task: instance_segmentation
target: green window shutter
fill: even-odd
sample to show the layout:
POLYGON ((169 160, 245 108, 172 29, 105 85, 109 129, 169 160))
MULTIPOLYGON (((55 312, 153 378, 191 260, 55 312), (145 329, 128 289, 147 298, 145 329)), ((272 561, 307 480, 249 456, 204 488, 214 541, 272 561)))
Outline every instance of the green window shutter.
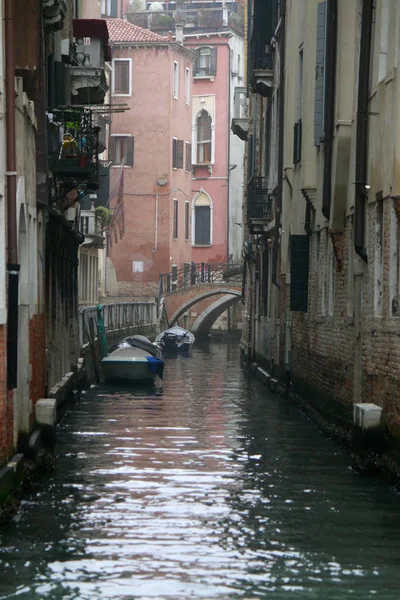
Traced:
POLYGON ((186 142, 186 150, 185 165, 185 169, 187 172, 191 171, 192 163, 191 165, 192 155, 192 147, 191 143, 186 142))
POLYGON ((291 235, 291 249, 290 253, 291 271, 290 298, 290 310, 294 312, 308 312, 308 287, 309 265, 309 235, 291 235))
POLYGON ((323 141, 325 132, 324 129, 325 91, 326 48, 326 1, 318 2, 317 13, 317 29, 316 52, 316 62, 315 71, 316 75, 315 90, 314 121, 314 141, 317 146, 323 141))
POLYGON ((127 142, 127 160, 126 165, 129 166, 133 166, 134 164, 134 137, 128 137, 127 142))
POLYGON ((174 138, 173 140, 172 151, 172 156, 173 168, 178 168, 177 165, 177 144, 178 140, 174 138))
POLYGON ((217 71, 217 47, 213 47, 212 50, 211 54, 211 58, 210 75, 215 76, 217 71))
POLYGON ((110 0, 110 17, 117 17, 118 15, 118 0, 110 0))
POLYGON ((211 212, 209 206, 195 206, 195 245, 206 245, 210 244, 211 212))
POLYGON ((196 50, 194 61, 193 70, 193 74, 194 76, 198 73, 199 69, 199 55, 200 49, 196 50))
POLYGON ((184 140, 178 140, 177 143, 177 168, 182 169, 183 169, 184 163, 183 165, 184 157, 184 140))

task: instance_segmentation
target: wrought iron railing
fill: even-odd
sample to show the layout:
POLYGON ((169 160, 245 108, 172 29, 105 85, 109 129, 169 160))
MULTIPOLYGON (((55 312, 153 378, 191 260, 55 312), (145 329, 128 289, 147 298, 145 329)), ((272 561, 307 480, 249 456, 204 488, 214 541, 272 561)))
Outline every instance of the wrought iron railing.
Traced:
POLYGON ((220 31, 226 29, 231 29, 239 34, 243 35, 244 31, 244 21, 242 16, 236 12, 227 8, 198 8, 192 9, 181 7, 176 10, 150 11, 128 11, 127 17, 130 22, 145 29, 149 29, 159 32, 167 32, 170 30, 174 30, 177 24, 184 25, 184 29, 185 33, 203 30, 209 30, 220 31))
POLYGON ((248 184, 247 191, 247 218, 249 222, 252 219, 264 219, 270 222, 274 217, 274 212, 275 202, 273 194, 269 191, 267 178, 261 177, 252 177, 248 184))
MULTIPOLYGON (((147 302, 140 302, 109 304, 102 305, 102 314, 106 333, 110 331, 116 331, 131 327, 157 324, 157 302, 149 301, 147 302)), ((81 346, 89 342, 91 337, 90 333, 93 328, 97 335, 97 306, 83 308, 79 312, 79 337, 81 346)))
POLYGON ((186 263, 182 269, 173 268, 171 272, 164 274, 160 274, 159 287, 159 296, 160 298, 168 294, 191 286, 205 284, 223 284, 226 282, 242 282, 242 263, 235 264, 221 263, 186 263))

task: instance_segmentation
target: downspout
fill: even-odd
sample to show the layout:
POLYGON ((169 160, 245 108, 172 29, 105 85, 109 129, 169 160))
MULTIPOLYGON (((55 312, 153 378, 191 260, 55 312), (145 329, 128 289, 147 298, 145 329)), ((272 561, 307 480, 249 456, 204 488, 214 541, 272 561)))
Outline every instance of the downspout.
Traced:
MULTIPOLYGON (((231 49, 228 45, 228 65, 229 63, 228 72, 228 96, 229 100, 228 115, 228 125, 227 148, 227 212, 226 216, 227 222, 227 230, 226 253, 226 263, 229 264, 229 254, 230 246, 229 242, 230 230, 230 226, 229 222, 230 216, 230 185, 231 175, 230 166, 231 144, 231 131, 230 127, 231 119, 231 106, 232 102, 231 95, 231 70, 232 66, 231 59, 231 49)), ((228 312, 229 315, 229 309, 228 312)))
POLYGON ((367 196, 365 187, 367 183, 368 133, 368 117, 369 97, 370 75, 370 55, 371 47, 374 0, 364 0, 363 4, 362 15, 360 50, 358 88, 357 125, 356 152, 355 185, 354 238, 354 248, 358 255, 367 263, 367 255, 365 247, 365 205, 367 196))
POLYGON ((332 188, 332 168, 333 140, 335 125, 335 107, 336 85, 336 67, 337 45, 337 25, 338 7, 337 0, 328 0, 327 29, 327 59, 325 93, 326 102, 325 107, 325 135, 324 158, 323 196, 322 213, 327 220, 330 220, 332 188))
POLYGON ((278 167, 278 175, 279 181, 278 188, 278 192, 276 200, 275 223, 275 229, 272 253, 272 282, 276 287, 280 288, 280 283, 278 279, 278 262, 279 240, 281 228, 282 201, 283 195, 284 165, 284 117, 285 95, 285 46, 286 24, 286 0, 281 0, 281 28, 280 35, 281 41, 280 46, 280 95, 279 118, 279 144, 278 167))
POLYGON ((159 202, 159 198, 158 185, 156 181, 155 207, 155 233, 154 246, 152 250, 153 253, 156 253, 158 248, 158 222, 159 202))
POLYGON ((14 0, 5 0, 4 6, 5 10, 5 52, 6 56, 5 75, 6 107, 6 137, 7 169, 6 174, 7 180, 7 262, 8 284, 7 343, 7 375, 8 389, 15 389, 17 385, 18 339, 18 307, 19 285, 19 271, 18 256, 16 191, 17 187, 16 156, 16 132, 15 109, 15 41, 13 8, 14 0))

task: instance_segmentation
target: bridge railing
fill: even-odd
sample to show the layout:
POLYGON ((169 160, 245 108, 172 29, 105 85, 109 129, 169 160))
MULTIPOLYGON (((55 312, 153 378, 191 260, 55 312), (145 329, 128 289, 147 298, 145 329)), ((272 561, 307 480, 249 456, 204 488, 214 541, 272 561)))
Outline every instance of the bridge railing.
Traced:
MULTIPOLYGON (((124 329, 130 327, 156 324, 157 318, 157 304, 152 300, 147 302, 118 303, 102 305, 102 312, 105 330, 106 332, 116 330, 124 329)), ((97 306, 85 307, 79 311, 79 334, 81 346, 88 342, 91 336, 91 328, 97 331, 95 324, 97 321, 97 306)))
POLYGON ((228 281, 242 281, 243 263, 234 264, 222 263, 193 263, 186 263, 182 269, 172 268, 171 272, 164 274, 160 274, 159 287, 159 296, 160 298, 170 293, 195 285, 211 283, 222 283, 228 281))

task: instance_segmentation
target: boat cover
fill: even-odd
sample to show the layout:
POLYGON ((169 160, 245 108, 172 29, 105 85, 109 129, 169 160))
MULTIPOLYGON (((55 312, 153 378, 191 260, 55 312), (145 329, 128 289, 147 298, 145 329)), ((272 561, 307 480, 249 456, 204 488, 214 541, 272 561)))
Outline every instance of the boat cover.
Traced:
POLYGON ((147 360, 149 364, 149 368, 152 374, 154 375, 158 375, 161 379, 163 378, 164 364, 163 360, 159 358, 153 356, 149 356, 148 355, 147 360))

